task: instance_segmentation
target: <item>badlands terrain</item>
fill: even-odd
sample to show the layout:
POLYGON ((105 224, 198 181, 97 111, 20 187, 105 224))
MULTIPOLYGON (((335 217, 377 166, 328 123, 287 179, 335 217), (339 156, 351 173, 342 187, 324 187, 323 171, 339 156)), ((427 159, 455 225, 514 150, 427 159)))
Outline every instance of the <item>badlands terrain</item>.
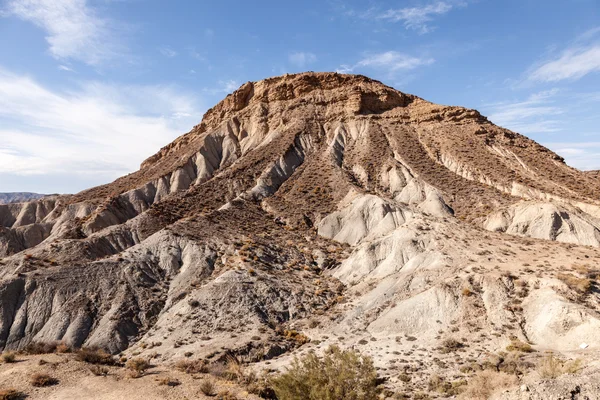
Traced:
POLYGON ((600 397, 600 297, 596 279, 600 276, 600 180, 597 173, 585 173, 568 166, 560 156, 518 133, 496 126, 475 110, 434 104, 363 76, 328 73, 302 73, 246 83, 206 113, 201 123, 142 163, 140 170, 112 182, 74 195, 45 197, 35 201, 0 205, 0 345, 6 352, 17 351, 17 362, 0 365, 0 388, 13 388, 33 398, 204 398, 200 385, 210 377, 233 398, 256 398, 262 391, 252 390, 243 375, 275 374, 312 350, 320 354, 333 344, 372 357, 381 382, 381 398, 405 398, 592 399, 600 397), (105 349, 124 365, 131 358, 147 360, 153 366, 143 376, 131 377, 118 365, 95 371, 71 353, 32 355, 30 349, 42 343, 59 343, 64 347, 105 349), (59 383, 38 389, 22 377, 41 372, 54 374, 59 383), (203 371, 181 372, 182 360, 207 364, 203 371), (236 380, 214 372, 235 365, 236 380))

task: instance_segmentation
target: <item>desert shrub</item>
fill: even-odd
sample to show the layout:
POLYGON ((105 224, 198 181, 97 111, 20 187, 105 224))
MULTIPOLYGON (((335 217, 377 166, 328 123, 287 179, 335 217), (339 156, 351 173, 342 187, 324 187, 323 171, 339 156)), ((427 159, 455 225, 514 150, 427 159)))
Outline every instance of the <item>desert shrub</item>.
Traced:
POLYGON ((237 400, 237 396, 236 396, 227 390, 225 390, 219 392, 216 397, 217 400, 237 400))
POLYGON ((169 377, 165 377, 157 379, 158 385, 165 386, 173 387, 177 386, 181 384, 179 380, 169 377))
POLYGON ((516 385, 518 381, 516 377, 505 373, 487 370, 483 370, 473 376, 468 382, 459 398, 465 400, 486 400, 496 391, 516 385))
POLYGON ((450 338, 443 340, 442 345, 441 352, 445 354, 448 353, 455 351, 465 346, 460 342, 455 339, 451 338, 450 338))
POLYGON ((370 358, 351 350, 343 351, 336 346, 331 346, 320 359, 313 351, 301 359, 295 358, 288 370, 271 380, 271 384, 279 400, 318 400, 322 399, 335 400, 369 400, 378 398, 378 384, 377 373, 370 358))
POLYGON ((590 292, 592 287, 592 283, 591 279, 585 278, 579 278, 574 275, 570 274, 564 274, 562 273, 557 275, 557 278, 567 285, 571 289, 581 294, 586 294, 590 292))
POLYGON ((23 349, 23 353, 32 355, 45 354, 53 353, 56 351, 58 344, 57 342, 31 342, 23 349))
POLYGON ((137 378, 143 376, 148 368, 150 368, 150 363, 146 359, 140 358, 133 358, 128 360, 125 366, 129 370, 132 377, 137 378))
POLYGON ((532 347, 530 345, 519 340, 513 340, 506 348, 507 351, 515 351, 520 352, 529 353, 534 351, 532 347))
POLYGON ((7 352, 2 353, 2 360, 6 363, 14 363, 16 360, 16 355, 15 353, 11 351, 7 351, 7 352))
POLYGON ((210 380, 205 380, 200 384, 199 388, 202 393, 207 396, 214 396, 215 394, 215 384, 210 380))
POLYGON ((55 348, 56 353, 68 353, 72 352, 73 349, 68 345, 63 342, 61 342, 56 345, 56 350, 55 348))
POLYGON ((76 360, 92 364, 110 365, 114 365, 115 361, 113 357, 102 349, 94 348, 82 348, 77 351, 76 356, 76 360))
POLYGON ((58 384, 58 379, 54 378, 49 375, 40 373, 39 373, 32 375, 30 382, 33 386, 38 387, 44 387, 58 384))
POLYGON ((0 400, 20 400, 26 398, 26 395, 22 392, 18 391, 14 389, 0 389, 0 400))
POLYGON ((537 367, 537 371, 539 375, 543 378, 548 379, 554 379, 564 374, 571 373, 575 373, 581 369, 581 360, 579 359, 574 360, 570 361, 565 361, 560 359, 553 354, 549 354, 540 360, 537 367))
POLYGON ((108 375, 109 371, 109 370, 107 367, 98 365, 93 365, 89 367, 90 372, 97 376, 104 376, 108 375))
POLYGON ((190 374, 199 373, 208 373, 209 369, 208 364, 203 360, 184 360, 179 361, 173 366, 180 371, 190 374))

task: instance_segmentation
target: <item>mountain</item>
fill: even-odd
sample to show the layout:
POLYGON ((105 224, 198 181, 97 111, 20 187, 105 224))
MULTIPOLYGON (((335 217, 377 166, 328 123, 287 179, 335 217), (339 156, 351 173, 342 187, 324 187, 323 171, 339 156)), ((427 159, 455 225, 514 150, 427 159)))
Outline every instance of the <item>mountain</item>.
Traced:
POLYGON ((0 193, 0 204, 17 203, 27 202, 29 201, 36 200, 45 196, 46 195, 36 193, 24 192, 16 192, 14 193, 0 193))
POLYGON ((246 83, 206 113, 201 123, 143 162, 139 170, 108 184, 75 194, 0 206, 0 347, 19 350, 32 342, 63 341, 73 346, 98 346, 116 354, 151 356, 164 364, 191 355, 216 361, 230 353, 258 370, 288 366, 292 356, 338 344, 372 356, 389 389, 408 391, 426 390, 433 374, 443 382, 470 379, 476 372, 474 365, 508 366, 507 347, 530 343, 540 352, 519 354, 509 359, 526 374, 547 349, 566 356, 574 354, 588 362, 600 349, 597 332, 600 328, 599 297, 595 271, 600 255, 600 179, 567 166, 560 156, 518 133, 496 126, 474 109, 434 104, 363 76, 332 73, 302 73, 246 83), (404 372, 411 372, 411 380, 401 379, 404 372))

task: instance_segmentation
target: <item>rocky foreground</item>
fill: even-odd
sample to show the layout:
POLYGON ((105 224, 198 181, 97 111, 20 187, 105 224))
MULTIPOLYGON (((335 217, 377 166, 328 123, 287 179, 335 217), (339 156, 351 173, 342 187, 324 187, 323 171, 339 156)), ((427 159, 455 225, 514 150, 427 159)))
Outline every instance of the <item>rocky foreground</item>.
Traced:
POLYGON ((594 175, 568 167, 560 156, 517 133, 495 126, 475 110, 433 104, 365 77, 327 73, 303 73, 247 83, 206 113, 201 123, 145 161, 139 170, 114 182, 70 196, 56 196, 25 203, 0 205, 0 344, 6 351, 23 349, 32 343, 61 341, 72 347, 98 347, 126 357, 145 357, 160 365, 171 365, 186 357, 217 363, 231 356, 258 373, 285 368, 294 356, 325 349, 334 344, 372 356, 388 396, 420 398, 458 395, 485 370, 510 375, 494 396, 541 399, 550 379, 540 366, 552 355, 563 368, 551 380, 558 390, 594 391, 587 398, 598 396, 597 387, 587 386, 599 366, 600 180, 594 175))

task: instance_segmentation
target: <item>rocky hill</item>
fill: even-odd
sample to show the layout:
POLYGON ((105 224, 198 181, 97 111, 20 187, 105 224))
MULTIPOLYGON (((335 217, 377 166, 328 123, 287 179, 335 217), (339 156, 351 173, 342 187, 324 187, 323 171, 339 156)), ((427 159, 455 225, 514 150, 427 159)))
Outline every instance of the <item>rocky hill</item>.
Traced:
POLYGON ((12 193, 0 193, 0 204, 18 203, 31 201, 39 199, 46 195, 36 193, 26 192, 14 192, 12 193))
POLYGON ((292 356, 338 344, 372 356, 389 389, 410 392, 427 391, 433 374, 443 382, 468 381, 485 362, 505 365, 507 346, 530 343, 538 353, 518 353, 519 369, 532 364, 548 349, 564 357, 580 357, 593 366, 600 347, 597 333, 600 325, 597 279, 600 241, 600 179, 567 166, 561 157, 524 136, 494 125, 477 111, 460 107, 436 105, 363 76, 306 72, 247 83, 207 112, 201 123, 145 161, 139 170, 111 183, 76 194, 0 206, 0 347, 19 350, 32 342, 63 341, 73 346, 99 346, 112 352, 154 357, 165 364, 190 356, 213 360, 232 354, 257 370, 288 366, 292 356))

